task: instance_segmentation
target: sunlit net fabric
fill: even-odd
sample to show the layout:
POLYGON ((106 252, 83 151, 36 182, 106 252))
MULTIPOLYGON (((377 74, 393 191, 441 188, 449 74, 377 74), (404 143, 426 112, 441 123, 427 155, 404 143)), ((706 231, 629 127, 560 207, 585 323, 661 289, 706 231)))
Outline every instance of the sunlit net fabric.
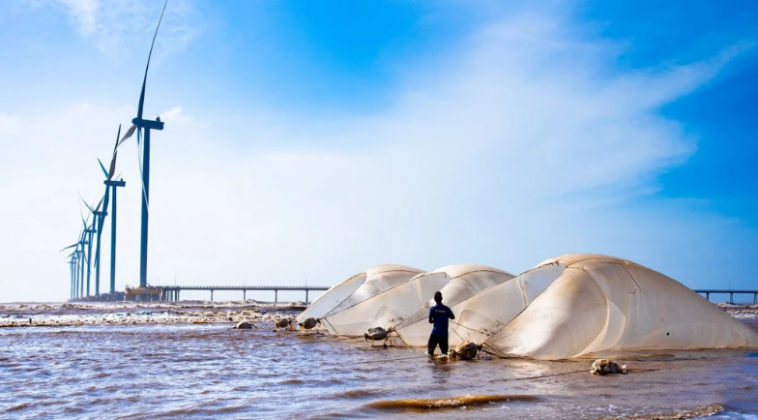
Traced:
MULTIPOLYGON (((333 311, 322 319, 325 326, 334 334, 346 336, 362 336, 369 328, 380 327, 388 329, 398 326, 410 317, 418 318, 436 291, 441 291, 450 283, 452 278, 462 278, 467 272, 480 271, 480 275, 473 275, 460 281, 458 286, 450 288, 446 302, 454 302, 476 292, 506 280, 513 275, 488 267, 468 265, 458 265, 443 268, 432 272, 420 274, 407 282, 388 289, 366 300, 339 311, 333 311)), ((427 340, 430 329, 427 323, 425 335, 427 340)))
POLYGON ((546 265, 534 269, 470 296, 450 306, 457 318, 450 326, 449 341, 451 345, 456 345, 464 341, 481 343, 505 326, 526 308, 533 301, 559 276, 563 269, 556 265, 546 265))
POLYGON ((345 308, 350 307, 371 297, 382 291, 407 281, 423 271, 400 265, 391 265, 387 264, 374 267, 354 276, 331 288, 311 303, 307 309, 297 318, 298 323, 308 318, 322 318, 332 312, 338 312, 345 308))
MULTIPOLYGON (((514 275, 491 267, 467 264, 463 264, 445 267, 432 272, 419 275, 419 277, 437 277, 446 279, 447 284, 440 290, 443 296, 443 303, 451 308, 458 319, 457 305, 476 295, 481 292, 500 285, 513 279, 514 275)), ((394 326, 397 333, 403 343, 409 346, 425 346, 429 338, 431 326, 428 321, 429 308, 434 305, 433 294, 428 296, 428 300, 417 310, 403 319, 403 321, 394 326)), ((451 334, 450 341, 453 346, 461 341, 455 334, 451 334)), ((450 326, 455 327, 455 323, 450 326)))
POLYGON ((534 271, 553 266, 556 277, 541 294, 509 323, 486 341, 486 345, 502 353, 532 357, 538 359, 565 359, 603 351, 655 349, 744 348, 758 348, 758 334, 682 284, 662 274, 628 261, 606 256, 569 254, 545 261, 534 271))

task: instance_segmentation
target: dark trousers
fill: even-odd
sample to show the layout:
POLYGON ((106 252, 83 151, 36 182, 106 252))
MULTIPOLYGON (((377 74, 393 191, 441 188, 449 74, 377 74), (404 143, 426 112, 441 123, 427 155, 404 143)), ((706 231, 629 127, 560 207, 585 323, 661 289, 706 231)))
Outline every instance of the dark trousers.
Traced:
POLYGON ((437 336, 431 335, 428 342, 428 354, 433 354, 438 344, 443 355, 448 353, 448 336, 437 336))

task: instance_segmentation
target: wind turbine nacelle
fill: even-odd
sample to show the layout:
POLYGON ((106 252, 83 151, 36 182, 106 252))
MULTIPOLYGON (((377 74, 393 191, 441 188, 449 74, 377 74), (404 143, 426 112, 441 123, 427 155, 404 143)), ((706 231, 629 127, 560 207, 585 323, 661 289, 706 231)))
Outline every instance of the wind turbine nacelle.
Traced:
POLYGON ((135 126, 143 128, 154 130, 163 130, 164 124, 158 117, 156 121, 134 118, 132 121, 135 126))

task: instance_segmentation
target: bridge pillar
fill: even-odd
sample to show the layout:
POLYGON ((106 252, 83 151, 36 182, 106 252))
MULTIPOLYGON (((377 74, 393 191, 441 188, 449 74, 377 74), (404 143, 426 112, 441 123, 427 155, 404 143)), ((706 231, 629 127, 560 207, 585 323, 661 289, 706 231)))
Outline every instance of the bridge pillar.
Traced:
POLYGON ((180 299, 180 290, 178 289, 176 289, 176 301, 179 301, 180 299))
POLYGON ((246 299, 246 290, 243 289, 243 301, 247 300, 246 299))
POLYGON ((704 293, 706 294, 706 297, 708 301, 710 301, 710 297, 709 299, 710 293, 708 292, 704 293))
POLYGON ((278 303, 278 289, 274 289, 275 293, 275 303, 278 303))
POLYGON ((213 294, 214 290, 212 288, 210 291, 210 300, 213 301, 213 294))
POLYGON ((754 295, 753 303, 756 304, 758 304, 758 292, 755 292, 754 295))
POLYGON ((309 298, 309 289, 305 289, 305 303, 308 304, 309 298))
POLYGON ((733 304, 734 302, 733 297, 734 293, 732 292, 730 292, 730 304, 733 304))

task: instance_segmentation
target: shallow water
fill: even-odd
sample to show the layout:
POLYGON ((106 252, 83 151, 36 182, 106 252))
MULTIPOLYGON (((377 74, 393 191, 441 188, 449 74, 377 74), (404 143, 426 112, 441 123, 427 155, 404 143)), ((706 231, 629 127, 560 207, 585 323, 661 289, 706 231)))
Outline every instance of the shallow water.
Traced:
POLYGON ((631 368, 650 371, 607 377, 589 375, 591 361, 551 362, 492 359, 452 362, 428 359, 420 350, 372 346, 360 340, 341 339, 322 334, 273 332, 271 321, 259 321, 260 330, 233 330, 230 324, 138 324, 0 328, 0 418, 152 418, 246 418, 506 418, 561 419, 621 417, 699 409, 717 403, 725 408, 711 418, 758 419, 758 353, 710 351, 706 352, 677 352, 674 357, 645 358, 627 357, 620 359, 631 368), (500 401, 481 405, 439 409, 397 408, 400 404, 376 402, 409 399, 437 399, 470 395, 527 395, 535 399, 500 401))

